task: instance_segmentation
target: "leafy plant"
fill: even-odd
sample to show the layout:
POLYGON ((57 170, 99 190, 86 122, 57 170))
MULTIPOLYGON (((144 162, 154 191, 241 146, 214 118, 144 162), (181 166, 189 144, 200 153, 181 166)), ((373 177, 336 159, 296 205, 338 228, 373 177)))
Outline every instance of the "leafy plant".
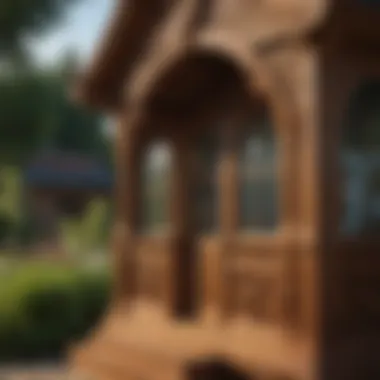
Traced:
POLYGON ((100 271, 96 272, 83 269, 75 269, 68 266, 62 266, 38 263, 25 266, 15 270, 11 276, 7 276, 0 281, 0 360, 21 359, 50 358, 60 355, 69 343, 83 337, 90 328, 94 326, 104 311, 108 300, 109 288, 109 279, 107 273, 100 271))

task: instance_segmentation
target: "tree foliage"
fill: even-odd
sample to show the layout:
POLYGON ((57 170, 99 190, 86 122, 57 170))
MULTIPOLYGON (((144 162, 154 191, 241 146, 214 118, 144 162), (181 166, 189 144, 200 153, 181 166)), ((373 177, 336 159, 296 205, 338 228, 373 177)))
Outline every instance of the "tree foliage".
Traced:
POLYGON ((13 163, 21 161, 26 157, 31 150, 37 148, 49 131, 49 123, 47 111, 51 103, 49 96, 49 92, 50 78, 41 73, 29 72, 23 72, 10 75, 5 75, 0 78, 0 160, 4 163, 13 163))
POLYGON ((0 68, 0 164, 22 162, 29 156, 32 151, 41 147, 48 147, 86 153, 96 153, 106 149, 101 131, 99 116, 80 109, 70 102, 67 96, 68 81, 75 70, 77 64, 75 55, 69 53, 61 66, 57 62, 57 67, 51 72, 38 71, 30 67, 27 60, 14 60, 23 56, 30 38, 38 35, 57 23, 64 15, 66 9, 71 5, 82 0, 0 0, 0 63, 14 62, 24 64, 11 68, 7 66, 0 68))
POLYGON ((74 77, 77 66, 77 62, 76 55, 69 52, 64 60, 57 79, 57 85, 55 91, 55 106, 53 110, 53 116, 55 116, 54 127, 54 134, 52 137, 52 145, 58 150, 97 155, 103 155, 106 148, 104 135, 102 132, 102 121, 99 115, 95 113, 78 106, 68 99, 68 89, 74 77))
POLYGON ((0 58, 20 55, 26 51, 26 44, 28 39, 37 35, 43 32, 48 28, 59 22, 66 8, 79 0, 35 0, 31 1, 21 0, 0 0, 0 58))
POLYGON ((22 164, 31 154, 40 149, 54 149, 71 152, 89 154, 105 158, 108 154, 108 147, 102 131, 101 119, 97 114, 84 110, 72 103, 68 96, 68 82, 71 77, 67 71, 67 64, 62 67, 50 72, 33 70, 19 71, 9 74, 0 77, 0 164, 22 164))

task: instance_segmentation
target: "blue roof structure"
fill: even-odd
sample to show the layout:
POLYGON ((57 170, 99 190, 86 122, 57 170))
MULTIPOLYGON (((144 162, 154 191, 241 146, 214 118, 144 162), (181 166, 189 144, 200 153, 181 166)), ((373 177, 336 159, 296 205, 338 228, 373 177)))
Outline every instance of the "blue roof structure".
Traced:
POLYGON ((24 181, 27 187, 46 189, 51 189, 84 190, 111 191, 114 184, 114 180, 112 170, 105 164, 96 160, 91 157, 82 155, 58 152, 37 155, 24 170, 24 181))

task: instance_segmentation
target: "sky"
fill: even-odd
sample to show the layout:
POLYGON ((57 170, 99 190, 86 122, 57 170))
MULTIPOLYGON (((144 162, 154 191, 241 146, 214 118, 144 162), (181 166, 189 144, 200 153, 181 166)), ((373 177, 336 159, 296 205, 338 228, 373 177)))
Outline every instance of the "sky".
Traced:
POLYGON ((80 0, 77 5, 71 6, 61 23, 49 31, 43 36, 30 43, 31 49, 35 56, 37 62, 44 64, 51 64, 61 57, 65 51, 72 48, 76 49, 86 63, 90 58, 97 41, 101 35, 115 2, 114 0, 80 0))
MULTIPOLYGON (((42 36, 30 41, 29 46, 36 62, 42 66, 48 66, 52 65, 62 57, 68 50, 76 49, 82 59, 84 65, 90 60, 97 42, 101 36, 111 12, 112 8, 115 4, 115 0, 79 0, 77 5, 69 7, 66 15, 60 23, 42 36)), ((113 139, 115 131, 113 119, 105 118, 104 132, 113 139)))

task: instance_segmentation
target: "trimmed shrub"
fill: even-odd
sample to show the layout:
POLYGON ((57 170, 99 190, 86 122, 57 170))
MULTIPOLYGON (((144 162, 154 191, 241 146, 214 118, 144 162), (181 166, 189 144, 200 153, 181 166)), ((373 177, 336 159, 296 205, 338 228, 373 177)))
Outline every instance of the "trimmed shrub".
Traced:
POLYGON ((11 236, 14 229, 14 224, 15 226, 14 220, 8 215, 4 213, 0 213, 0 244, 2 244, 6 243, 7 239, 11 236))
POLYGON ((74 269, 67 267, 41 263, 30 265, 17 269, 13 274, 0 282, 0 360, 22 360, 42 358, 55 358, 61 354, 68 344, 82 337, 95 325, 105 309, 108 300, 109 288, 109 279, 106 273, 95 272, 82 269, 74 269))
POLYGON ((38 235, 36 231, 36 227, 34 222, 31 216, 29 215, 25 215, 19 223, 18 223, 16 231, 16 239, 18 244, 22 247, 27 247, 31 245, 37 239, 38 235))

